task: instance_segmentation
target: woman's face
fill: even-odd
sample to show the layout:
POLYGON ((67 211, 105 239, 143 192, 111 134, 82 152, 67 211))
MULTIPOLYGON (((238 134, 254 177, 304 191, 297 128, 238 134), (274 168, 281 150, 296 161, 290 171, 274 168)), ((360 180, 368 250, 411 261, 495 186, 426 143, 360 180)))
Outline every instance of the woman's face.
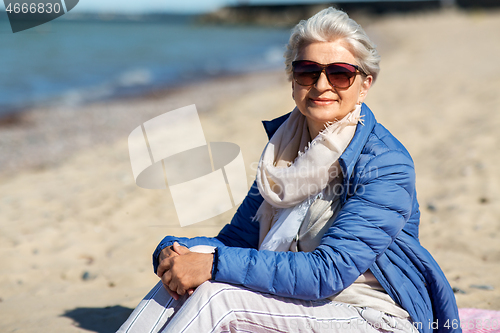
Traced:
MULTIPOLYGON (((325 73, 322 73, 317 82, 311 86, 302 86, 292 80, 293 97, 298 108, 302 114, 306 117, 311 138, 314 138, 324 127, 325 123, 341 119, 354 109, 357 103, 362 103, 364 100, 372 82, 372 76, 367 76, 357 75, 353 84, 348 89, 338 89, 331 86, 328 81, 325 73)), ((348 50, 348 44, 341 39, 331 42, 316 42, 305 45, 299 52, 296 60, 308 60, 323 64, 327 64, 335 62, 343 62, 358 65, 353 54, 348 50)))

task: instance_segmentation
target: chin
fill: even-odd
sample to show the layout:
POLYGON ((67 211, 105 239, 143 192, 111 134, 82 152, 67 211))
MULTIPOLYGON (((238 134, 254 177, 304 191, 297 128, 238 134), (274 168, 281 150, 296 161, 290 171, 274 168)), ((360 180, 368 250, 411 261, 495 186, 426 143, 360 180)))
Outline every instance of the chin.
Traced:
POLYGON ((325 108, 321 108, 317 109, 309 110, 309 112, 310 118, 316 122, 319 122, 324 123, 342 119, 343 118, 338 110, 329 110, 325 108))

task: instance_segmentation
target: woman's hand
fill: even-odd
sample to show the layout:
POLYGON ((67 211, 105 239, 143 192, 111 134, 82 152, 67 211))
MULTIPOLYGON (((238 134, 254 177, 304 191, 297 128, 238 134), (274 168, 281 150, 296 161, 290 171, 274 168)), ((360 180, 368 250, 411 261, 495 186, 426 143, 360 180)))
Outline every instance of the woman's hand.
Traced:
MULTIPOLYGON (((175 241, 174 244, 165 248, 160 252, 159 259, 160 264, 158 267, 157 274, 161 279, 165 272, 164 265, 162 267, 161 263, 166 259, 181 255, 181 254, 185 254, 190 252, 188 248, 180 245, 175 241)), ((168 285, 164 284, 165 289, 166 289, 170 296, 176 300, 181 296, 169 288, 168 285)), ((194 290, 188 290, 188 294, 191 295, 194 290)))
MULTIPOLYGON (((184 246, 179 245, 176 241, 174 244, 163 249, 160 253, 159 258, 159 260, 160 264, 164 259, 183 254, 188 253, 190 252, 188 248, 184 246)), ((158 269, 158 276, 164 275, 162 274, 160 275, 158 269)))
POLYGON ((213 254, 191 252, 186 248, 175 243, 172 247, 173 253, 165 250, 165 256, 161 261, 157 272, 167 290, 172 297, 177 300, 178 298, 186 293, 191 294, 192 290, 211 278, 211 273, 213 262, 213 254))

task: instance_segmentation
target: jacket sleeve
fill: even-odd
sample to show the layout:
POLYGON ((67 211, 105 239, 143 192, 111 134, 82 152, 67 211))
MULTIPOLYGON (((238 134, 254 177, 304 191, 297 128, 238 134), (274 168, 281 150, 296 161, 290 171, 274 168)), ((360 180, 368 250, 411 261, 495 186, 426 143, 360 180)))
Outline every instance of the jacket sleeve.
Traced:
POLYGON ((357 171, 353 182, 343 188, 352 190, 332 225, 324 235, 319 246, 312 252, 283 252, 259 251, 255 249, 220 246, 214 258, 217 262, 212 277, 217 281, 243 285, 251 289, 283 296, 309 300, 329 297, 345 289, 370 267, 375 260, 389 247, 410 217, 415 183, 414 167, 410 157, 399 151, 389 151, 371 158, 362 169, 357 171))
POLYGON ((230 224, 227 224, 215 238, 207 237, 198 237, 190 238, 170 236, 166 236, 159 244, 153 254, 153 265, 155 274, 159 263, 158 258, 161 251, 175 242, 177 242, 181 245, 189 248, 196 245, 208 245, 216 247, 230 246, 231 247, 237 246, 242 247, 257 248, 259 237, 259 223, 252 220, 263 199, 260 195, 255 180, 247 195, 235 214, 232 219, 230 224))

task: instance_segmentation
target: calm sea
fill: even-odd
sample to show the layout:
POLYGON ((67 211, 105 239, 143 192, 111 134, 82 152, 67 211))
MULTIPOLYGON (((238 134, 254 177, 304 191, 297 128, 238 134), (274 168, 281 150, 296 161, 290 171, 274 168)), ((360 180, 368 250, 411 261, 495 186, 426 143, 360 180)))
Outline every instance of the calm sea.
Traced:
POLYGON ((59 19, 29 30, 13 34, 5 17, 0 17, 0 114, 30 106, 51 103, 60 103, 74 105, 96 100, 143 93, 156 89, 184 84, 210 77, 252 71, 282 68, 284 47, 289 38, 289 29, 253 27, 230 27, 197 25, 188 20, 176 22, 125 22, 91 21, 75 22, 59 19))

